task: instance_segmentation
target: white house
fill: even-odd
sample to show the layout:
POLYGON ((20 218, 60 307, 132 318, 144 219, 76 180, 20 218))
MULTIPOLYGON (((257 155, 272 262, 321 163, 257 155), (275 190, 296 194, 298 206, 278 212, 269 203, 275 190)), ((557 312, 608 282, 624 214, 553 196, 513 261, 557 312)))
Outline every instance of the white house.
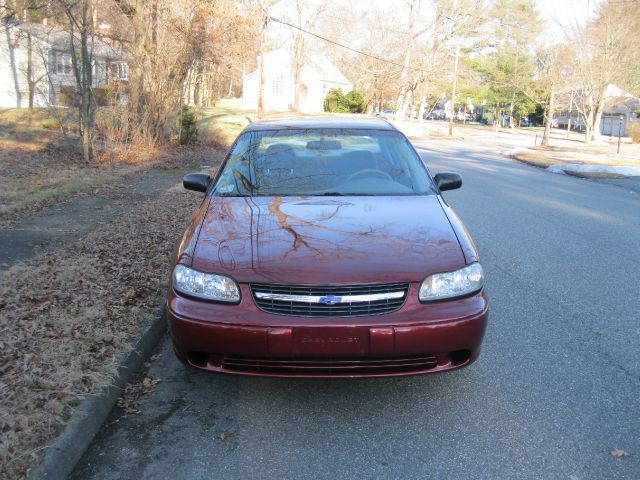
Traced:
MULTIPOLYGON (((37 81, 34 99, 34 106, 44 106, 58 103, 60 87, 64 85, 76 86, 73 72, 70 43, 70 34, 58 28, 37 24, 26 24, 6 22, 0 25, 0 88, 0 107, 27 107, 28 103, 27 63, 28 53, 28 37, 31 36, 32 48, 32 79, 37 81)), ((98 39, 93 40, 93 83, 96 87, 117 82, 122 83, 128 81, 128 64, 124 55, 114 47, 98 39)))
MULTIPOLYGON (((615 85, 609 84, 604 92, 605 102, 600 124, 600 134, 604 135, 615 136, 619 133, 623 136, 628 135, 628 130, 631 123, 638 121, 635 112, 640 104, 640 98, 636 97, 630 93, 626 92, 615 85)), ((565 93, 559 97, 559 103, 566 108, 560 108, 558 113, 554 116, 555 123, 561 128, 566 128, 568 124, 570 118, 572 130, 584 130, 584 122, 579 112, 575 106, 575 100, 569 100, 568 96, 572 94, 565 93), (571 111, 568 111, 568 104, 572 105, 571 111)))
MULTIPOLYGON (((309 53, 301 71, 301 89, 299 103, 300 111, 306 113, 317 113, 323 111, 324 100, 328 91, 333 88, 340 88, 345 94, 353 89, 353 84, 327 59, 318 53, 309 53)), ((264 105, 266 110, 282 111, 291 110, 293 106, 295 93, 292 50, 288 47, 284 47, 265 54, 264 72, 265 76, 264 97, 264 105)), ((258 100, 260 69, 258 58, 258 68, 254 71, 243 76, 243 104, 245 109, 256 109, 258 100)))

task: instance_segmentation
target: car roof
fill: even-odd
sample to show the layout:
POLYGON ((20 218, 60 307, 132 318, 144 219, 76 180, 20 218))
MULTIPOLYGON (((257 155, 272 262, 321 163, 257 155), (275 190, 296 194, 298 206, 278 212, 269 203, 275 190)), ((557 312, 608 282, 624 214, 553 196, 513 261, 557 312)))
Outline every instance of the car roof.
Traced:
POLYGON ((388 130, 397 131, 397 129, 390 123, 383 119, 374 118, 368 117, 364 118, 342 117, 335 117, 325 116, 323 117, 311 117, 279 118, 262 120, 254 122, 246 127, 245 131, 261 131, 276 130, 299 129, 323 129, 330 128, 361 129, 388 130))

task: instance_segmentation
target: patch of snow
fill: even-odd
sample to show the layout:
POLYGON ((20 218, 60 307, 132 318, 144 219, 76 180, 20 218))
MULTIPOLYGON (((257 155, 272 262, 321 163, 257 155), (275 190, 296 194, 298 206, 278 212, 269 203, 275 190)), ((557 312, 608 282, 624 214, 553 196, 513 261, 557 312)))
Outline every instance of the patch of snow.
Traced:
POLYGON ((611 174, 627 176, 627 177, 640 176, 640 167, 624 166, 597 165, 585 164, 555 164, 547 167, 547 170, 553 173, 563 174, 567 172, 584 173, 588 173, 611 174))
POLYGON ((510 150, 507 150, 502 153, 504 156, 511 157, 515 157, 517 154, 522 153, 529 151, 530 150, 526 148, 522 148, 518 147, 510 150))

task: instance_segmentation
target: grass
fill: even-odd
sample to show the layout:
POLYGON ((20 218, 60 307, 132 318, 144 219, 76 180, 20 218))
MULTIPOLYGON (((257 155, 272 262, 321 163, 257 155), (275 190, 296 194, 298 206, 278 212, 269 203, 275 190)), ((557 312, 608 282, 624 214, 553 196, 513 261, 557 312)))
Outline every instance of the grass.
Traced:
MULTIPOLYGON (((194 164, 206 156, 204 152, 196 152, 198 147, 183 147, 169 146, 161 148, 139 148, 127 146, 98 153, 91 164, 83 164, 77 139, 64 139, 60 132, 47 128, 47 122, 54 120, 48 109, 35 109, 32 125, 28 125, 27 109, 0 109, 0 222, 6 222, 10 224, 22 216, 31 214, 55 202, 99 187, 106 184, 114 184, 124 177, 152 168, 177 167, 194 164)), ((73 123, 75 110, 65 112, 67 121, 73 123)), ((232 121, 229 128, 234 127, 232 121)))
POLYGON ((36 184, 29 180, 6 182, 0 181, 0 214, 6 215, 28 209, 29 206, 42 204, 84 192, 90 191, 105 184, 114 182, 126 175, 130 175, 145 169, 145 166, 135 166, 125 167, 115 170, 111 173, 107 170, 99 170, 93 175, 78 176, 75 170, 66 175, 62 173, 55 176, 49 176, 42 179, 36 184))

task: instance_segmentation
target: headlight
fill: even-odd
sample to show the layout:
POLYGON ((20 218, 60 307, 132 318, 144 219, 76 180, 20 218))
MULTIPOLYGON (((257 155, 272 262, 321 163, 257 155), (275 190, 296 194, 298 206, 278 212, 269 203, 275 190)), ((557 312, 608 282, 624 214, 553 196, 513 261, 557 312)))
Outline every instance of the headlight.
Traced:
POLYGON ((419 301, 430 301, 458 297, 473 293, 481 289, 484 281, 483 269, 479 263, 473 263, 454 272, 439 273, 431 275, 422 282, 419 292, 419 301))
POLYGON ((204 299, 225 302, 237 303, 240 299, 240 291, 236 282, 230 278, 222 275, 204 273, 179 264, 175 268, 173 274, 173 287, 179 292, 188 295, 204 299))

